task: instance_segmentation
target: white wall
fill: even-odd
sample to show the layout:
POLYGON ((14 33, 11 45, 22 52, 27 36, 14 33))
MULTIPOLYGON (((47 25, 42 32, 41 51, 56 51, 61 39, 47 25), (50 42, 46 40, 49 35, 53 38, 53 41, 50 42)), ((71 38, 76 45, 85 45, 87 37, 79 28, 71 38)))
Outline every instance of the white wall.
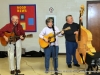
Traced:
MULTIPOLYGON (((38 41, 38 36, 40 32, 43 28, 44 26, 45 28, 45 19, 46 15, 55 15, 56 17, 56 23, 59 29, 61 30, 65 22, 65 16, 69 14, 73 15, 74 19, 74 21, 78 23, 79 21, 79 13, 80 7, 83 3, 85 7, 85 11, 83 15, 83 23, 86 28, 86 1, 88 0, 1 0, 0 3, 0 28, 4 26, 7 23, 9 23, 9 5, 12 4, 36 4, 36 8, 37 14, 36 12, 37 16, 36 14, 37 18, 37 32, 30 32, 33 34, 33 38, 26 38, 22 43, 23 47, 26 48, 27 51, 34 50, 39 51, 40 49, 38 41), (50 7, 53 7, 54 10, 53 13, 50 13, 49 10, 50 7)), ((59 45, 60 49, 59 52, 61 53, 65 53, 65 43, 64 39, 65 41, 64 37, 60 37, 62 38, 59 38, 59 45)), ((5 48, 4 47, 0 45, 0 50, 5 50, 5 48)), ((26 34, 28 34, 27 32, 26 34)))

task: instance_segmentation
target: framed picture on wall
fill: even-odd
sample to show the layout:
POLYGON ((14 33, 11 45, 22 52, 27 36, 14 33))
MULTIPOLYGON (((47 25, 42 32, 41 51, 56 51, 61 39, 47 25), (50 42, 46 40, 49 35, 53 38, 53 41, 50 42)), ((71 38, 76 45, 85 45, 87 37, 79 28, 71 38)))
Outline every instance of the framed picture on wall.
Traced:
POLYGON ((26 4, 28 5, 24 4, 19 5, 21 4, 17 5, 9 5, 10 17, 10 21, 11 23, 11 18, 13 15, 17 15, 19 18, 19 22, 22 26, 25 32, 36 32, 36 5, 34 4, 26 4))
POLYGON ((25 20, 25 15, 24 14, 20 14, 20 20, 25 20))
POLYGON ((56 25, 56 16, 54 15, 46 15, 46 19, 50 17, 51 18, 53 19, 54 25, 56 25))

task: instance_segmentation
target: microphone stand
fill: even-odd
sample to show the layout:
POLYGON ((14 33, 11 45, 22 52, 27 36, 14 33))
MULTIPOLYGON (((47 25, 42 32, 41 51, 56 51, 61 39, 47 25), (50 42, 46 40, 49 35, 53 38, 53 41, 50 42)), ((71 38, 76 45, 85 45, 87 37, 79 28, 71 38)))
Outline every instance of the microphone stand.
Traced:
MULTIPOLYGON (((14 46, 15 50, 14 48, 15 52, 15 56, 16 60, 15 58, 16 64, 16 71, 15 75, 25 75, 23 74, 18 74, 17 69, 17 57, 16 46, 16 42, 15 42, 14 46)), ((15 39, 16 39, 16 38, 15 37, 15 39)))
MULTIPOLYGON (((54 63, 56 66, 56 46, 55 45, 56 37, 54 25, 52 27, 54 34, 54 40, 55 38, 54 45, 54 55, 55 53, 54 57, 55 55, 54 63)), ((53 74, 50 75, 62 75, 62 73, 58 73, 58 71, 54 71, 56 72, 53 74)))
MULTIPOLYGON (((15 33, 14 38, 11 38, 14 40, 14 44, 15 56, 16 67, 16 71, 15 75, 25 75, 23 74, 18 74, 17 69, 17 56, 16 47, 16 43, 17 39, 15 29, 16 25, 15 25, 13 33, 14 32, 15 33)), ((11 42, 10 41, 10 43, 11 43, 11 42)))

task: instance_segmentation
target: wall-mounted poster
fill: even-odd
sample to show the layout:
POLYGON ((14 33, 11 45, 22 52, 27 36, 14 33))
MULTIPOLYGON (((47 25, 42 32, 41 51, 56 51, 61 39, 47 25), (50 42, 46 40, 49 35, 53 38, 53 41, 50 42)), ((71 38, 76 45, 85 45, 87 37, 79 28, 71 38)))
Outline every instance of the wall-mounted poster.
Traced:
POLYGON ((27 32, 36 32, 36 5, 34 4, 32 5, 9 5, 10 15, 10 23, 11 21, 11 16, 13 15, 17 15, 19 18, 19 22, 22 26, 26 33, 27 32))

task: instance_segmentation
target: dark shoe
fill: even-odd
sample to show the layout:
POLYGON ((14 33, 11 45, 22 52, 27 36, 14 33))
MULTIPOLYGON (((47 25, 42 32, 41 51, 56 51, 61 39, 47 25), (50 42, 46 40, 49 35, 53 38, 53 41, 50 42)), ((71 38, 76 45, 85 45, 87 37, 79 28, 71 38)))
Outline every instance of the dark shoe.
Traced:
POLYGON ((21 73, 21 71, 19 70, 16 71, 19 73, 21 73))
POLYGON ((21 71, 19 70, 17 70, 17 73, 21 73, 21 71))
POLYGON ((58 72, 58 69, 54 69, 55 72, 58 72))
POLYGON ((68 68, 72 68, 71 64, 68 64, 68 68))
POLYGON ((74 66, 79 67, 81 66, 78 64, 74 64, 74 66))
POLYGON ((10 74, 14 74, 15 72, 13 69, 11 72, 10 70, 10 74))
POLYGON ((45 73, 48 73, 49 71, 49 69, 47 69, 46 68, 45 73))

